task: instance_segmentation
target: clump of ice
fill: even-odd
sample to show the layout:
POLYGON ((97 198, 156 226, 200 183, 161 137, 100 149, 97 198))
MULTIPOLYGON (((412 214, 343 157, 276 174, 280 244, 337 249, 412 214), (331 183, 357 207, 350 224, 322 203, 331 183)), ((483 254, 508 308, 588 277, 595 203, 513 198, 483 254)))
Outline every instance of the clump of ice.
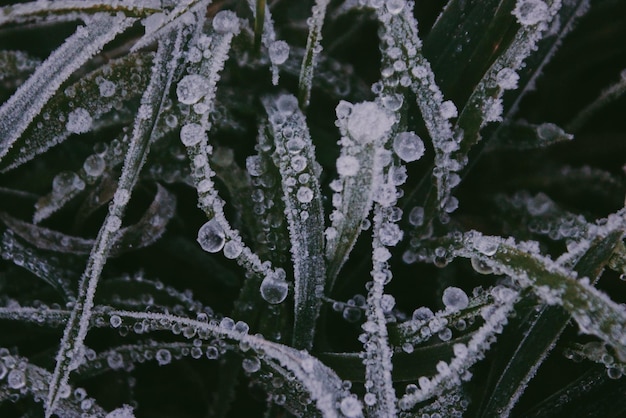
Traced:
POLYGON ((348 119, 347 126, 348 131, 351 137, 355 140, 362 143, 371 143, 384 138, 388 133, 395 122, 395 117, 377 104, 373 102, 363 102, 354 105, 348 119))
POLYGON ((543 0, 518 0, 512 14, 515 16, 519 23, 525 26, 533 25, 549 19, 550 15, 548 6, 543 0))
POLYGON ((82 108, 77 108, 70 112, 67 119, 66 128, 69 132, 78 134, 88 132, 91 127, 93 120, 91 115, 86 109, 82 108))

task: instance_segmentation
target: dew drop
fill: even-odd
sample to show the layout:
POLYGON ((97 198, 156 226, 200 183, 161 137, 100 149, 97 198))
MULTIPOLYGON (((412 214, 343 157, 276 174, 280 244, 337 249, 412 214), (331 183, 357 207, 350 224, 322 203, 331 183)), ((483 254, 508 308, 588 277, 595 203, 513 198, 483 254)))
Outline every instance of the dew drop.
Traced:
POLYGON ((120 316, 116 315, 112 315, 109 321, 112 327, 114 328, 118 328, 121 326, 122 322, 122 320, 120 316))
POLYGON ((178 99, 181 103, 190 105, 196 103, 209 92, 210 87, 210 83, 208 79, 200 75, 194 74, 187 75, 178 83, 176 91, 178 99))
POLYGON ((360 166, 360 164, 357 158, 349 155, 345 155, 338 158, 336 162, 337 171, 339 175, 346 176, 353 176, 357 174, 360 166))
POLYGON ((239 20, 237 16, 234 12, 226 10, 222 10, 216 14, 213 20, 213 26, 214 30, 218 33, 237 33, 239 30, 239 20))
POLYGON ((156 353, 155 358, 160 366, 166 365, 170 363, 172 359, 172 356, 170 351, 166 349, 159 349, 156 353))
POLYGON ((279 304, 283 302, 286 298, 288 293, 288 283, 283 279, 277 278, 275 274, 271 273, 264 278, 261 284, 260 289, 261 295, 265 301, 271 304, 279 304))
POLYGON ((106 163, 104 159, 98 154, 94 154, 87 157, 83 165, 83 168, 86 174, 93 177, 96 177, 101 175, 106 167, 106 163))
POLYGON ((212 219, 207 222, 199 229, 198 234, 197 241, 205 252, 214 253, 218 252, 225 246, 225 232, 217 220, 212 219))
POLYGON ((289 45, 284 41, 280 40, 272 43, 269 48, 269 55, 271 63, 275 65, 280 65, 284 63, 288 59, 290 50, 289 45))
POLYGON ((444 290, 442 300, 445 306, 448 311, 455 312, 463 309, 467 307, 469 303, 469 298, 463 290, 459 288, 450 286, 444 290))
POLYGON ((7 379, 7 383, 10 389, 20 389, 26 385, 26 377, 24 371, 18 369, 14 369, 9 372, 7 379))
POLYGON ((229 259, 234 259, 238 257, 242 252, 243 248, 241 244, 237 241, 233 240, 226 242, 224 246, 224 256, 229 259))
POLYGON ((340 409, 342 414, 349 418, 354 418, 362 415, 362 405, 355 396, 351 396, 345 398, 341 400, 340 405, 340 409))
POLYGON ((193 146, 199 143, 206 138, 205 132, 201 125, 194 123, 190 123, 184 125, 181 129, 180 134, 181 142, 186 146, 193 146))
POLYGON ((314 196, 313 191, 308 187, 304 187, 304 186, 299 188, 296 194, 296 196, 297 200, 301 203, 307 203, 311 202, 314 196))
POLYGON ((242 362, 242 368, 248 373, 254 373, 260 370, 261 365, 260 360, 256 357, 253 357, 249 358, 245 358, 242 362))
POLYGON ((395 136, 393 143, 394 152, 405 162, 411 162, 419 159, 424 155, 425 149, 423 142, 419 136, 412 132, 403 132, 395 136))

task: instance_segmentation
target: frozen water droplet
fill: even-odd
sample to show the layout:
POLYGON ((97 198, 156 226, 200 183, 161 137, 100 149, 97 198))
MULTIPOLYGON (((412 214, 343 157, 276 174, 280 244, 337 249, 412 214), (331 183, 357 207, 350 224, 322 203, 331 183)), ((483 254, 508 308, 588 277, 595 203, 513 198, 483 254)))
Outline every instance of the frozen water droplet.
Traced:
POLYGON ((471 264, 473 268, 477 273, 482 274, 489 274, 493 273, 493 268, 492 268, 486 263, 484 261, 477 257, 472 257, 471 260, 471 264))
POLYGON ((184 104, 194 104, 196 103, 209 92, 210 87, 210 83, 208 79, 200 75, 194 74, 184 76, 178 84, 176 89, 178 100, 184 104))
POLYGON ((441 116, 446 119, 448 119, 453 118, 458 116, 458 111, 456 107, 452 101, 448 100, 448 101, 443 102, 440 109, 441 116))
POLYGON ((540 22, 548 20, 550 16, 548 5, 543 0, 518 0, 512 13, 517 19, 519 23, 525 26, 534 25, 540 22))
POLYGON ((260 360, 256 357, 253 357, 249 358, 245 358, 242 362, 242 368, 248 373, 254 373, 260 370, 261 365, 260 360))
POLYGON ((217 359, 219 356, 219 352, 217 348, 213 346, 208 346, 206 349, 206 357, 209 359, 217 359))
POLYGON ((123 205, 127 204, 130 198, 131 194, 129 190, 124 188, 119 188, 115 193, 113 200, 116 205, 123 205))
POLYGON ((388 133, 395 122, 395 117, 386 111, 377 104, 373 102, 363 102, 354 105, 348 120, 347 127, 350 136, 356 141, 364 143, 369 143, 383 139, 388 133))
POLYGON ((299 155, 292 157, 290 165, 292 169, 297 173, 303 171, 307 166, 307 162, 306 158, 300 155, 299 155))
POLYGON ((276 101, 276 105, 278 109, 282 114, 286 116, 290 115, 295 112, 298 108, 298 101, 294 96, 285 94, 278 97, 276 101))
POLYGON ((339 175, 346 176, 353 176, 357 174, 360 166, 360 164, 357 158, 349 155, 345 155, 338 158, 336 162, 337 171, 339 175))
POLYGON ((83 165, 83 168, 86 174, 90 176, 96 177, 101 175, 106 167, 106 162, 99 154, 94 154, 87 157, 83 165))
POLYGON ((387 10, 392 14, 395 15, 399 14, 405 6, 406 2, 405 0, 387 0, 386 3, 387 10))
POLYGON ((234 240, 232 240, 227 242, 224 246, 224 255, 226 258, 233 259, 237 258, 241 253, 243 249, 242 244, 234 240))
POLYGON ((298 138, 293 138, 286 142, 286 148, 289 153, 297 153, 301 151, 305 146, 306 144, 302 139, 298 138))
POLYGON ((412 208, 412 209, 409 213, 409 223, 414 226, 420 226, 423 224, 424 218, 424 208, 419 206, 417 206, 412 208))
POLYGON ((114 410, 105 416, 105 418, 135 418, 135 416, 132 407, 128 405, 125 405, 122 407, 114 410))
POLYGON ((345 119, 350 116, 350 115, 352 111, 353 105, 347 101, 341 100, 337 106, 336 109, 336 115, 339 120, 341 120, 345 119))
POLYGON ((270 272, 264 279, 261 284, 260 289, 261 295, 265 301, 271 304, 277 304, 281 303, 286 299, 288 292, 288 283, 283 279, 275 277, 276 276, 270 272))
POLYGON ((98 84, 100 95, 103 97, 111 97, 115 94, 116 88, 116 84, 108 80, 104 80, 98 84))
POLYGON ((123 358, 121 354, 117 352, 113 351, 107 355, 107 363, 110 368, 114 370, 120 369, 123 368, 124 364, 123 358))
POLYGON ((519 76, 513 69, 509 68, 503 68, 497 73, 496 78, 496 82, 501 88, 505 90, 509 90, 516 89, 518 85, 519 76))
POLYGON ((346 417, 350 418, 354 418, 362 415, 362 406, 358 399, 352 395, 341 400, 340 405, 340 410, 346 417))
POLYGON ((114 232, 118 230, 121 226, 122 222, 120 218, 118 216, 112 215, 110 216, 109 216, 105 225, 105 228, 110 232, 114 232))
POLYGON ((414 311, 412 315, 412 319, 418 321, 426 321, 431 319, 435 316, 434 315, 433 311, 429 308, 425 307, 420 307, 414 311))
POLYGON ((501 99, 496 99, 491 97, 484 101, 484 106, 483 110, 485 122, 492 122, 501 121, 502 117, 503 107, 501 99))
POLYGON ((205 132, 201 125, 194 123, 190 123, 184 125, 181 129, 180 134, 181 142, 186 146, 193 146, 199 143, 206 138, 205 132))
POLYGON ((248 172, 251 176, 256 177, 261 176, 265 172, 265 168, 261 157, 257 155, 253 155, 246 158, 246 168, 248 172))
POLYGON ((300 187, 297 192, 296 195, 297 200, 302 203, 308 203, 312 201, 314 195, 312 190, 308 187, 300 187))
POLYGON ((403 95, 399 94, 394 94, 388 95, 383 96, 381 100, 384 107, 389 110, 393 112, 398 111, 402 107, 403 101, 403 95))
POLYGON ((213 20, 213 27, 216 32, 221 33, 237 33, 239 30, 239 20, 237 16, 234 12, 225 10, 217 13, 213 20))
POLYGON ((475 238, 473 244, 476 249, 483 254, 487 256, 491 256, 496 253, 499 245, 499 241, 494 238, 486 236, 480 236, 475 238))
POLYGON ((74 190, 80 190, 84 189, 85 185, 84 181, 74 172, 70 171, 63 171, 56 175, 53 180, 52 185, 52 190, 54 194, 64 195, 74 190))
POLYGON ((112 327, 114 328, 118 328, 121 326, 122 322, 122 320, 120 316, 116 315, 112 315, 109 321, 112 327))
POLYGON ((561 136, 567 135, 558 125, 551 123, 543 123, 537 127, 536 131, 539 138, 543 140, 554 140, 561 136))
POLYGON ((14 369, 9 372, 7 379, 7 383, 10 389, 20 389, 26 385, 26 377, 24 371, 18 369, 14 369))
POLYGON ((445 289, 443 295, 442 300, 445 306, 448 311, 455 312, 463 309, 467 307, 469 303, 469 299, 465 292, 462 289, 452 286, 445 289))
POLYGON ((207 222, 199 229, 198 234, 197 241, 205 252, 214 253, 219 252, 224 247, 225 241, 225 232, 219 223, 216 219, 212 219, 207 222))
POLYGON ((90 114, 86 109, 82 108, 77 108, 69 113, 66 124, 66 128, 69 132, 78 134, 87 132, 91 127, 93 120, 90 114))
POLYGON ((405 162, 410 162, 418 160, 424 155, 425 149, 423 142, 419 136, 412 132, 401 132, 394 138, 393 145, 394 152, 405 162))
POLYGON ((288 59, 290 50, 289 45, 284 41, 280 40, 272 43, 269 48, 269 55, 271 63, 275 65, 280 65, 284 63, 288 59))
POLYGON ((381 227, 378 232, 381 243, 386 246, 394 246, 403 238, 403 233, 398 226, 394 223, 386 222, 381 227))
POLYGON ((170 363, 172 359, 172 356, 170 351, 166 349, 159 349, 156 353, 155 358, 160 366, 166 365, 170 363))

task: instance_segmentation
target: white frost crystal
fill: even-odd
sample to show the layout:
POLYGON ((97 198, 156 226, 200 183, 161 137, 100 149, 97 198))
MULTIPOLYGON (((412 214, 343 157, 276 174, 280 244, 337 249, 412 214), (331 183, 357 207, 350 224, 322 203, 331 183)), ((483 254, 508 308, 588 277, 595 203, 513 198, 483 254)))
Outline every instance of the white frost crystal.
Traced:
POLYGON ((275 65, 280 65, 284 63, 288 59, 290 50, 288 44, 284 41, 280 40, 272 43, 269 48, 269 55, 271 63, 275 65))
POLYGON ((383 139, 388 133, 395 122, 395 117, 377 104, 373 102, 362 102, 354 105, 347 123, 347 128, 350 135, 354 140, 363 143, 369 143, 383 139))
POLYGON ((534 25, 540 22, 548 20, 550 17, 548 5, 543 0, 518 0, 512 13, 517 19, 519 23, 525 26, 534 25))
POLYGON ((352 176, 356 175, 359 169, 359 162, 357 158, 349 155, 345 155, 338 158, 336 162, 337 171, 339 175, 346 176, 352 176))
POLYGON ((69 132, 78 134, 88 132, 91 127, 93 120, 91 115, 86 109, 82 108, 77 108, 70 112, 67 119, 66 128, 69 132))

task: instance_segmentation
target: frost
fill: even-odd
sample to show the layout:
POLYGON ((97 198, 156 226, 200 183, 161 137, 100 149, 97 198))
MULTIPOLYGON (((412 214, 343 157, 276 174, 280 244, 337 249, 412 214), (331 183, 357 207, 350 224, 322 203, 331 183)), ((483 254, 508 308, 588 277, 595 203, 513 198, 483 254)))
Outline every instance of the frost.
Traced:
POLYGON ((104 97, 110 97, 114 96, 117 87, 116 84, 108 80, 104 80, 99 83, 99 91, 101 96, 104 97))
POLYGON ((339 175, 346 176, 353 176, 357 174, 359 169, 359 163, 358 159, 353 156, 349 155, 345 155, 338 158, 336 162, 337 171, 339 175))
POLYGON ((87 132, 90 130, 93 120, 91 116, 87 110, 83 108, 78 108, 69 113, 67 121, 66 128, 69 132, 78 134, 87 132))
POLYGON ((135 417, 132 406, 125 405, 122 407, 114 410, 105 416, 105 418, 135 418, 135 417))
POLYGON ((347 126, 348 132, 353 139, 362 143, 370 143, 382 140, 388 133, 395 122, 395 117, 373 102, 362 102, 354 105, 351 113, 348 119, 347 126))
POLYGON ((396 135, 393 142, 393 147, 394 151, 403 161, 408 162, 419 160, 424 155, 425 149, 424 145, 420 137, 413 132, 403 132, 396 135))
POLYGON ((290 49, 288 44, 284 41, 279 40, 272 43, 269 48, 269 53, 270 61, 275 65, 280 65, 284 63, 288 58, 290 49))
POLYGON ((519 76, 513 69, 509 68, 503 68, 497 73, 496 78, 496 82, 501 88, 505 90, 509 90, 516 89, 518 86, 519 76))
POLYGON ((527 26, 533 25, 548 20, 550 16, 548 5, 543 0, 518 0, 512 13, 517 19, 520 24, 527 26))
POLYGON ((204 224, 198 231, 197 241, 204 250, 210 253, 215 253, 221 251, 225 244, 225 233, 219 222, 215 219, 211 219, 204 224))

